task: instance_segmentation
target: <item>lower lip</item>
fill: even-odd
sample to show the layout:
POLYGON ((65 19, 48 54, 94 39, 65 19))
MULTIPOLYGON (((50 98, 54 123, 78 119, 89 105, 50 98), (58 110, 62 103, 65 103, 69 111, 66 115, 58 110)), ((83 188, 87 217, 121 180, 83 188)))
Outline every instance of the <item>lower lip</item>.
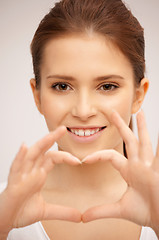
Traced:
POLYGON ((95 140, 103 133, 104 129, 102 129, 102 130, 92 135, 88 136, 78 136, 73 133, 69 131, 68 130, 68 134, 72 137, 71 138, 77 142, 82 143, 87 143, 91 142, 95 140))

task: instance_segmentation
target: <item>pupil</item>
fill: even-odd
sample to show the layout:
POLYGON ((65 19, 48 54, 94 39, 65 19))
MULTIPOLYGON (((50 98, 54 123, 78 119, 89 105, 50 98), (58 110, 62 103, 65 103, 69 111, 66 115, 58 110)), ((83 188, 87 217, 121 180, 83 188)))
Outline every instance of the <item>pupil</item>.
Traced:
POLYGON ((65 90, 66 89, 66 85, 64 84, 62 84, 60 85, 62 90, 65 90))
POLYGON ((107 90, 111 88, 112 87, 108 84, 107 84, 102 87, 106 90, 107 90))

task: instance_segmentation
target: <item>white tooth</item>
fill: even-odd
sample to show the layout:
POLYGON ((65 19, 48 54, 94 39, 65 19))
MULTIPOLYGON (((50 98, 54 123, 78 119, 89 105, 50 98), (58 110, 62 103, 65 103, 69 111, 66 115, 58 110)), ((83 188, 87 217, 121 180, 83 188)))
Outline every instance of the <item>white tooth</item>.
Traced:
POLYGON ((91 131, 91 135, 92 135, 97 131, 93 130, 91 131))
POLYGON ((100 128, 96 129, 96 132, 100 131, 99 130, 99 129, 100 128))
POLYGON ((85 136, 90 136, 91 133, 90 130, 86 130, 85 132, 85 136))
POLYGON ((77 130, 76 129, 74 133, 77 135, 79 135, 79 131, 77 130))
POLYGON ((89 136, 94 134, 99 131, 99 128, 95 129, 97 130, 85 130, 85 131, 80 129, 78 130, 71 129, 71 132, 79 136, 89 136))
POLYGON ((78 132, 79 136, 84 136, 84 131, 83 130, 79 130, 78 132))

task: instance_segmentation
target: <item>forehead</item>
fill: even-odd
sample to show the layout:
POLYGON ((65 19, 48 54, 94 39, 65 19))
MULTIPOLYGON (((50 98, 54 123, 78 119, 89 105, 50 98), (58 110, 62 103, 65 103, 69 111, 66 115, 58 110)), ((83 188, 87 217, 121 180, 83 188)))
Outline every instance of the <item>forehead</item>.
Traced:
POLYGON ((70 35, 72 36, 67 36, 50 40, 45 47, 43 57, 42 71, 48 72, 49 74, 53 71, 66 74, 81 74, 86 73, 92 75, 100 73, 114 74, 119 74, 119 72, 126 76, 127 75, 133 75, 133 70, 131 65, 129 61, 126 57, 114 44, 104 37, 100 35, 94 35, 90 36, 84 35, 70 35))

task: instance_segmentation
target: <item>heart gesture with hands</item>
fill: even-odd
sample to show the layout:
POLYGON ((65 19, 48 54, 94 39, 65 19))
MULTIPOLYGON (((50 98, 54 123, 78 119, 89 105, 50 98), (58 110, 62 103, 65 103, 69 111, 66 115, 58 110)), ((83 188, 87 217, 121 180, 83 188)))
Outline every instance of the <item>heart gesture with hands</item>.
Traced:
POLYGON ((114 150, 104 150, 96 152, 86 157, 82 162, 86 164, 90 164, 94 163, 98 161, 110 161, 114 168, 118 170, 123 178, 127 183, 127 190, 119 201, 108 205, 102 205, 90 208, 83 214, 82 218, 83 222, 87 222, 98 219, 105 218, 119 218, 126 219, 135 223, 142 226, 148 226, 154 229, 158 236, 159 230, 159 141, 158 143, 156 155, 154 156, 152 147, 148 133, 144 115, 142 111, 137 114, 138 140, 136 137, 117 112, 113 111, 111 115, 110 121, 115 125, 119 132, 126 146, 127 158, 118 152, 114 150))
POLYGON ((110 161, 115 169, 119 171, 121 175, 127 183, 127 190, 118 202, 107 205, 101 205, 90 208, 82 214, 77 210, 73 208, 50 204, 44 201, 41 192, 43 186, 46 180, 48 174, 53 168, 55 164, 65 163, 73 165, 81 164, 79 160, 67 152, 59 151, 48 151, 51 146, 66 133, 66 127, 62 126, 50 133, 31 147, 29 149, 23 144, 11 166, 7 188, 0 195, 0 229, 7 233, 13 228, 26 226, 38 221, 56 219, 77 222, 83 221, 84 223, 98 219, 105 218, 119 218, 126 219, 142 226, 151 226, 159 237, 159 143, 158 143, 156 155, 154 156, 152 147, 148 133, 144 116, 142 111, 137 114, 137 123, 139 140, 134 134, 115 110, 108 117, 118 130, 126 146, 127 158, 115 150, 102 150, 94 153, 83 159, 82 164, 91 164, 100 161, 110 161))

